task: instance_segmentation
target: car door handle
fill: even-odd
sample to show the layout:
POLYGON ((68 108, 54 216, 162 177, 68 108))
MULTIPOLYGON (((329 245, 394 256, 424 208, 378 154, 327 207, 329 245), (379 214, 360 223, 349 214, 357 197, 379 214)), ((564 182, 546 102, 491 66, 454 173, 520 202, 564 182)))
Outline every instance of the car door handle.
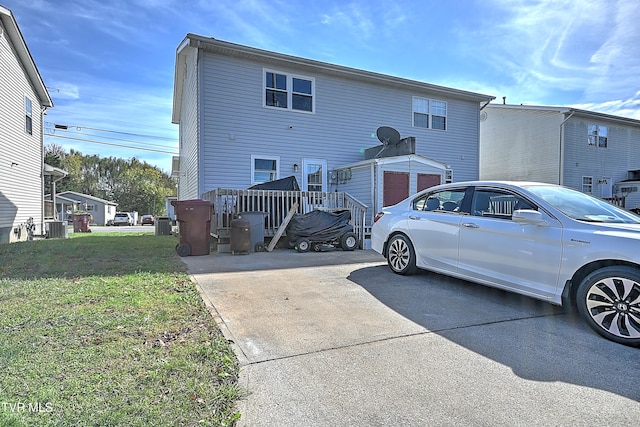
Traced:
POLYGON ((463 227, 472 228, 480 228, 480 226, 474 223, 463 223, 462 225, 463 227))
POLYGON ((420 217, 415 216, 413 215, 409 215, 409 219, 414 220, 420 220, 420 217))

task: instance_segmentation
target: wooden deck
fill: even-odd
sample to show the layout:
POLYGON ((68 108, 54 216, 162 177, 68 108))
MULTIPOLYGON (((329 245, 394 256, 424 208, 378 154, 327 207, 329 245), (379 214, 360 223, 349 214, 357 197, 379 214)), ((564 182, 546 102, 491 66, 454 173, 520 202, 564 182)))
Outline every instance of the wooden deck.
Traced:
POLYGON ((211 235, 221 241, 229 238, 231 221, 236 218, 238 214, 245 212, 263 212, 265 216, 265 226, 264 233, 265 237, 273 237, 294 203, 298 203, 297 213, 302 214, 315 210, 349 210, 351 214, 351 224, 360 241, 360 247, 363 247, 364 235, 365 217, 367 206, 344 192, 321 192, 266 190, 240 190, 219 188, 203 194, 203 199, 213 202, 214 208, 214 213, 211 224, 211 235))

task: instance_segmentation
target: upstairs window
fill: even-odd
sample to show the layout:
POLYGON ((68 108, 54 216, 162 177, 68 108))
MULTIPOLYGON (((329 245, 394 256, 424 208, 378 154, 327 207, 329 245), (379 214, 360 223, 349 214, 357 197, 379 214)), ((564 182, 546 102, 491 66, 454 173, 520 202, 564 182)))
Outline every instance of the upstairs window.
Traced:
POLYGON ((588 145, 596 147, 607 148, 608 144, 608 127, 594 124, 589 124, 588 129, 588 145))
POLYGON ((27 97, 25 97, 25 130, 28 134, 32 135, 32 104, 31 100, 27 97))
POLYGON ((418 127, 439 130, 446 130, 447 102, 419 97, 413 97, 413 126, 418 127))
POLYGON ((299 111, 310 112, 314 112, 314 79, 295 75, 290 75, 283 73, 273 71, 265 70, 264 75, 265 96, 264 103, 265 107, 273 107, 299 111))

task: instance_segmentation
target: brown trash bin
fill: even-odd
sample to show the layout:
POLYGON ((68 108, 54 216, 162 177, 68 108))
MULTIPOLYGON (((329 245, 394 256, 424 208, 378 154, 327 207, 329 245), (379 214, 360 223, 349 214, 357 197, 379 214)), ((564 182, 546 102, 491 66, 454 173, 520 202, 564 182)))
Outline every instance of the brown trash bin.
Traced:
POLYGON ((213 202, 197 199, 192 199, 190 200, 177 200, 171 201, 179 226, 179 242, 175 249, 180 256, 191 256, 208 255, 210 252, 210 228, 213 211, 213 202))
POLYGON ((91 232, 90 225, 91 215, 86 213, 75 213, 73 216, 73 222, 74 232, 91 232))

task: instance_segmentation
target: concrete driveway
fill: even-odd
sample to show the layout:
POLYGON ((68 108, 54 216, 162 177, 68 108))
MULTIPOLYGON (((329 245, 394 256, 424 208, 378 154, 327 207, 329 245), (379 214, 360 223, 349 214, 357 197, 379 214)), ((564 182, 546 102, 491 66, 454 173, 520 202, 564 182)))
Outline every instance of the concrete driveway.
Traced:
POLYGON ((596 425, 619 426, 636 425, 640 417, 640 350, 612 343, 591 332, 578 317, 548 304, 428 272, 409 277, 396 276, 387 268, 383 258, 371 251, 299 253, 289 249, 246 255, 217 254, 184 258, 206 301, 213 306, 223 333, 232 342, 241 364, 240 382, 251 394, 240 404, 241 426, 406 426, 579 426, 596 425))

